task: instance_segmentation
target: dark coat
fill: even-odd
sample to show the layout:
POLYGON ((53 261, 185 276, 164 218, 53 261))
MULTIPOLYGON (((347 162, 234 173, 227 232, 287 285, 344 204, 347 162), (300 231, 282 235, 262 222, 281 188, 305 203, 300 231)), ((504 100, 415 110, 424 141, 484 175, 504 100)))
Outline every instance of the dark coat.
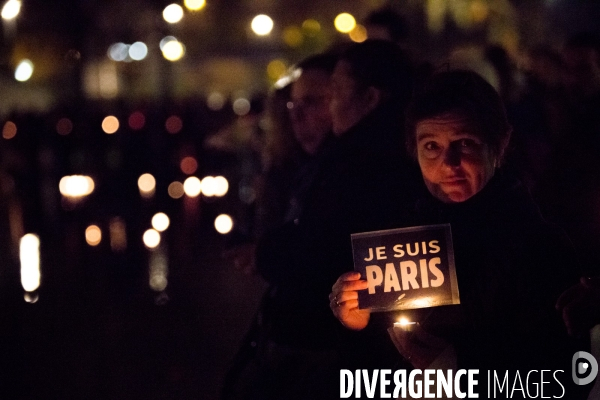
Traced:
POLYGON ((257 265, 260 272, 272 284, 273 290, 270 305, 272 339, 280 343, 305 348, 336 348, 339 336, 347 333, 328 308, 328 295, 334 282, 343 273, 353 268, 350 234, 358 232, 388 228, 399 225, 398 215, 412 202, 406 194, 415 192, 411 187, 419 176, 408 172, 409 164, 402 147, 401 115, 392 107, 382 107, 369 115, 334 142, 316 166, 300 177, 297 187, 302 189, 292 199, 295 211, 288 214, 286 223, 261 241, 258 248, 257 265))
MULTIPOLYGON (((457 276, 461 304, 428 309, 414 310, 411 317, 430 333, 444 338, 455 346, 459 368, 480 369, 482 378, 486 370, 508 370, 514 372, 509 379, 511 386, 515 370, 525 371, 546 369, 562 369, 561 384, 572 384, 570 373, 571 358, 576 350, 585 350, 580 343, 568 338, 561 319, 554 306, 561 292, 577 281, 579 275, 577 256, 569 239, 560 230, 546 222, 542 217, 527 190, 520 183, 497 172, 483 190, 464 203, 446 204, 423 192, 414 212, 414 225, 450 223, 454 245, 457 276)), ((554 394, 561 394, 560 387, 554 394)), ((391 318, 396 313, 388 313, 391 318)))

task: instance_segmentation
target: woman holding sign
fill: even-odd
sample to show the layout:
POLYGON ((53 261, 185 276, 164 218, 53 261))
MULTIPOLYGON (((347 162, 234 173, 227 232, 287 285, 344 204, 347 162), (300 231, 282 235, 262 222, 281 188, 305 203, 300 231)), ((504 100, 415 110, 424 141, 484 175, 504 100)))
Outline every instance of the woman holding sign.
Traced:
MULTIPOLYGON (((511 130, 499 95, 482 77, 470 71, 449 71, 435 75, 419 94, 414 97, 407 113, 407 148, 419 163, 424 183, 422 196, 411 212, 414 225, 450 224, 451 228, 460 304, 389 312, 388 326, 402 318, 408 329, 397 322, 390 331, 391 337, 410 368, 479 369, 479 397, 485 397, 491 387, 485 383, 496 375, 502 382, 506 377, 508 385, 503 388, 495 387, 497 398, 511 397, 516 387, 516 396, 526 393, 533 395, 534 383, 544 382, 544 396, 561 396, 561 391, 566 391, 566 398, 577 398, 578 394, 572 387, 570 364, 574 350, 553 304, 563 289, 576 280, 576 257, 568 239, 543 219, 527 191, 518 181, 503 174, 498 168, 508 144, 511 130), (563 370, 554 376, 539 375, 542 370, 563 370), (526 374, 535 370, 537 374, 526 374)), ((333 313, 347 329, 362 330, 369 325, 372 310, 359 308, 359 292, 368 288, 369 283, 356 271, 341 276, 333 286, 329 300, 333 313)))

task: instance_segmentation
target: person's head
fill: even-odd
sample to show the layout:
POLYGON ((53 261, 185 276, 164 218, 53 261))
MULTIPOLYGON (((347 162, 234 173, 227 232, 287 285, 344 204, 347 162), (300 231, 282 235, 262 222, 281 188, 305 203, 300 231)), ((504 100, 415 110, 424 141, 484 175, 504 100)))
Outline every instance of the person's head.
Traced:
POLYGON ((388 40, 397 43, 399 43, 407 38, 408 32, 407 23, 403 17, 391 8, 382 8, 371 12, 365 19, 364 24, 367 30, 367 36, 371 39, 379 39, 388 40))
POLYGON ((426 186, 433 196, 444 202, 461 202, 467 200, 484 188, 500 164, 510 137, 511 129, 506 117, 504 106, 497 91, 484 79, 473 71, 454 70, 436 74, 413 99, 407 110, 407 149, 418 161, 426 186))
POLYGON ((301 75, 292 83, 290 101, 288 105, 294 136, 304 151, 309 154, 314 154, 331 131, 332 123, 329 109, 331 98, 331 76, 337 59, 334 55, 326 54, 320 54, 308 58, 296 65, 301 75))
POLYGON ((367 40, 361 43, 353 44, 342 53, 336 65, 332 78, 333 83, 332 92, 331 110, 333 122, 333 133, 339 136, 351 128, 378 107, 387 102, 393 102, 404 105, 408 100, 412 89, 412 69, 409 61, 404 53, 398 46, 391 42, 382 40, 367 40))
POLYGON ((565 68, 565 82, 568 88, 579 94, 589 95, 597 93, 600 88, 600 37, 590 33, 581 33, 573 36, 566 43, 563 52, 563 60, 565 68))

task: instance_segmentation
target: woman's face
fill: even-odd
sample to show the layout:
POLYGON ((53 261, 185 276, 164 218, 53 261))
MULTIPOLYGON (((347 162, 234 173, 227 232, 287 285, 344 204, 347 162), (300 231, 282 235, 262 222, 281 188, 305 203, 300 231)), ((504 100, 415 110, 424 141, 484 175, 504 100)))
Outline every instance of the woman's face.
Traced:
POLYGON ((465 201, 483 189, 494 173, 496 162, 496 158, 486 143, 469 128, 466 120, 452 115, 446 115, 423 120, 416 125, 416 137, 418 161, 426 185, 431 194, 440 200, 449 203, 465 201))
POLYGON ((371 111, 368 99, 366 95, 361 93, 357 90, 356 83, 351 74, 351 66, 345 61, 342 60, 337 63, 332 76, 332 97, 330 107, 333 125, 332 128, 335 135, 339 136, 355 125, 366 115, 371 111))

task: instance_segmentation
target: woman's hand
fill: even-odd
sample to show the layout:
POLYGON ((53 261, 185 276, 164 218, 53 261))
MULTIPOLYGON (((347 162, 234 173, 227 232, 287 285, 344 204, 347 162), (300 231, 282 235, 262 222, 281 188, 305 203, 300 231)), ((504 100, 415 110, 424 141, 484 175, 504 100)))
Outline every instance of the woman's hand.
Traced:
POLYGON ((364 309, 359 309, 358 295, 358 291, 367 289, 367 280, 360 280, 360 273, 356 272, 349 272, 340 276, 332 288, 332 291, 329 296, 330 303, 330 307, 334 314, 343 325, 348 328, 354 330, 360 330, 366 327, 370 318, 370 310, 364 309))

